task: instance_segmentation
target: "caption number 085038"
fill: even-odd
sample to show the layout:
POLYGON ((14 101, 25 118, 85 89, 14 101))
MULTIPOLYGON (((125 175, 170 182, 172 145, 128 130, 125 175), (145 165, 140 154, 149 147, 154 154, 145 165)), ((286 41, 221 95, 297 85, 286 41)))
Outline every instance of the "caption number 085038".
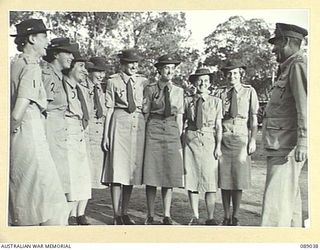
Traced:
POLYGON ((305 249, 309 249, 313 248, 314 250, 314 248, 318 248, 318 244, 300 244, 300 248, 305 249))

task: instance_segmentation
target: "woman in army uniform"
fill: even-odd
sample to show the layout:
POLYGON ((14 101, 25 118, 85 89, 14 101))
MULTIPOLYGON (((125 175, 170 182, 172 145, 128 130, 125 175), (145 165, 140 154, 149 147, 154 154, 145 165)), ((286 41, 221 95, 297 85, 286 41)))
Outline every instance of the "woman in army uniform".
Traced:
POLYGON ((191 207, 193 211, 193 217, 188 225, 199 225, 199 213, 198 209, 199 199, 199 192, 205 192, 205 200, 207 209, 208 217, 205 223, 207 225, 219 225, 214 218, 215 200, 216 193, 218 186, 218 159, 221 155, 221 147, 222 127, 221 123, 222 115, 222 104, 220 99, 209 95, 209 88, 211 84, 212 74, 208 69, 202 68, 198 68, 194 74, 190 75, 189 80, 197 90, 196 94, 185 99, 185 119, 187 124, 184 141, 184 157, 185 179, 185 188, 188 192, 191 207))
POLYGON ((67 94, 68 106, 66 112, 66 120, 68 128, 67 139, 67 145, 69 169, 70 181, 70 191, 67 196, 71 210, 69 218, 69 225, 87 225, 89 224, 85 215, 85 211, 88 201, 91 197, 91 183, 89 159, 85 137, 85 130, 88 125, 89 115, 86 100, 79 83, 84 80, 87 73, 85 66, 86 59, 81 56, 78 50, 74 54, 74 58, 69 69, 64 70, 64 86, 67 94))
POLYGON ((154 205, 157 189, 157 187, 161 187, 164 213, 163 224, 170 225, 173 223, 170 215, 170 210, 172 197, 173 187, 183 187, 183 169, 182 148, 180 140, 180 136, 182 132, 182 118, 184 111, 184 93, 183 89, 175 85, 172 81, 176 66, 181 63, 170 55, 162 55, 155 64, 160 76, 159 81, 153 83, 148 86, 145 91, 144 112, 147 119, 146 139, 143 178, 143 183, 146 184, 146 189, 148 212, 147 218, 144 224, 154 224, 154 205))
POLYGON ((119 73, 110 76, 107 82, 106 91, 106 102, 107 110, 106 115, 103 145, 104 149, 107 153, 102 179, 103 183, 111 185, 111 191, 115 225, 131 225, 135 224, 134 220, 130 218, 127 212, 133 185, 142 185, 142 169, 144 148, 145 128, 145 121, 142 113, 143 95, 144 88, 148 83, 146 78, 136 72, 138 68, 138 62, 140 59, 136 51, 132 49, 124 50, 119 54, 121 69, 119 73))
POLYGON ((65 193, 70 192, 70 182, 68 161, 67 152, 67 125, 65 119, 65 113, 68 105, 67 98, 62 79, 63 77, 62 70, 69 68, 73 59, 73 54, 76 50, 75 44, 71 44, 69 38, 54 38, 50 43, 47 49, 47 54, 44 58, 48 63, 43 67, 42 72, 43 81, 47 96, 48 103, 46 125, 46 133, 49 144, 51 155, 55 162, 62 185, 65 193))
POLYGON ((15 36, 15 42, 19 51, 23 53, 19 57, 11 66, 11 125, 10 170, 9 199, 9 223, 13 225, 65 225, 67 222, 67 205, 64 193, 55 164, 51 156, 47 139, 45 134, 44 121, 45 118, 44 113, 47 107, 46 94, 41 77, 41 69, 39 65, 39 61, 40 57, 45 56, 48 43, 46 31, 48 30, 41 19, 28 19, 16 25, 17 33, 15 36))
POLYGON ((253 87, 241 83, 246 67, 237 60, 227 62, 226 66, 221 69, 223 71, 228 83, 227 87, 218 89, 218 94, 222 100, 224 117, 222 121, 223 132, 222 137, 222 156, 219 162, 219 187, 221 188, 224 213, 224 218, 222 225, 236 226, 240 225, 238 217, 242 195, 242 190, 250 187, 250 173, 251 161, 250 156, 256 149, 257 120, 258 104, 258 100, 256 92, 253 87), (232 217, 230 213, 230 202, 232 200, 233 210, 232 217))

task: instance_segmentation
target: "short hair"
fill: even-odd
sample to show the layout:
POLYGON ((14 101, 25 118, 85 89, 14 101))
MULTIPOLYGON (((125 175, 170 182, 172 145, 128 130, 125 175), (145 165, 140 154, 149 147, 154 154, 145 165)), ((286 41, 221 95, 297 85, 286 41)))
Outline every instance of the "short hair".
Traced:
POLYGON ((17 49, 19 52, 23 52, 23 50, 26 44, 28 43, 28 38, 29 40, 28 36, 18 36, 14 39, 14 43, 17 45, 17 49))
MULTIPOLYGON (((14 39, 14 43, 17 45, 17 49, 19 52, 23 52, 23 50, 27 43, 29 43, 29 36, 35 36, 40 33, 36 33, 37 34, 30 34, 22 36, 18 36, 14 39)), ((46 32, 41 32, 41 33, 45 33, 46 35, 46 32)))
POLYGON ((59 53, 63 51, 53 50, 47 50, 47 55, 42 58, 49 63, 53 62, 56 58, 55 56, 59 53))

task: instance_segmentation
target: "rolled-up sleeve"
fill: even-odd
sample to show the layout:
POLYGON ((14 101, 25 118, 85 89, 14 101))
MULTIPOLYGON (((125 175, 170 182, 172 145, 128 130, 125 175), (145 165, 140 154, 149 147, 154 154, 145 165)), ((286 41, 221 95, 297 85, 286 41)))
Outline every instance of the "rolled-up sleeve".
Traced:
POLYGON ((254 88, 251 88, 250 101, 250 115, 257 115, 258 113, 259 107, 259 103, 257 94, 254 88))
POLYGON ((297 113, 297 127, 298 125, 297 134, 297 145, 303 146, 307 146, 307 67, 306 63, 302 62, 297 62, 292 65, 290 70, 289 77, 290 87, 295 101, 297 113))
POLYGON ((39 100, 39 93, 42 82, 41 75, 41 71, 38 65, 30 64, 24 67, 21 73, 19 82, 18 93, 17 97, 20 98, 25 98, 30 100, 34 102, 38 102, 39 100))

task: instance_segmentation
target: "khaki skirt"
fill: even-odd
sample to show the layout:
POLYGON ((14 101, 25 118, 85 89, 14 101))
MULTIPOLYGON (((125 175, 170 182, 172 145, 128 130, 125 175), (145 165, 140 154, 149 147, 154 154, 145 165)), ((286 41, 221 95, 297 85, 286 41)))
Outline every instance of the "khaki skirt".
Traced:
POLYGON ((143 114, 139 112, 129 113, 122 109, 115 109, 111 118, 109 132, 110 151, 106 155, 106 159, 102 175, 102 183, 106 184, 111 183, 119 183, 125 185, 142 185, 142 171, 145 134, 145 120, 143 114))
POLYGON ((226 121, 228 122, 223 121, 223 129, 222 142, 221 146, 222 156, 219 161, 219 188, 227 190, 240 190, 249 188, 251 183, 251 159, 248 153, 248 131, 247 124, 246 120, 239 121, 237 120, 226 121))
POLYGON ((156 119, 150 118, 147 124, 146 135, 145 156, 144 160, 143 183, 147 185, 161 187, 183 187, 183 163, 182 150, 178 125, 175 119, 156 119))
POLYGON ((68 160, 67 143, 67 125, 64 114, 64 111, 53 111, 48 113, 46 121, 46 134, 51 154, 56 166, 60 179, 64 192, 65 193, 70 192, 70 180, 68 160))
POLYGON ((72 118, 66 117, 68 128, 68 137, 67 139, 68 155, 70 182, 70 191, 67 195, 68 201, 73 201, 86 200, 91 198, 91 183, 90 168, 86 143, 85 139, 85 135, 82 124, 81 120, 72 118))
POLYGON ((28 108, 23 118, 22 123, 17 132, 11 134, 10 161, 9 203, 9 223, 15 225, 36 225, 44 222, 52 218, 59 210, 61 214, 67 212, 67 203, 55 165, 50 153, 49 146, 46 138, 44 124, 44 118, 40 113, 39 109, 36 104, 32 104, 28 108))
POLYGON ((218 160, 214 158, 215 142, 214 131, 209 132, 193 131, 187 130, 185 137, 184 156, 185 180, 185 189, 190 191, 207 192, 216 192, 218 184, 218 160))

